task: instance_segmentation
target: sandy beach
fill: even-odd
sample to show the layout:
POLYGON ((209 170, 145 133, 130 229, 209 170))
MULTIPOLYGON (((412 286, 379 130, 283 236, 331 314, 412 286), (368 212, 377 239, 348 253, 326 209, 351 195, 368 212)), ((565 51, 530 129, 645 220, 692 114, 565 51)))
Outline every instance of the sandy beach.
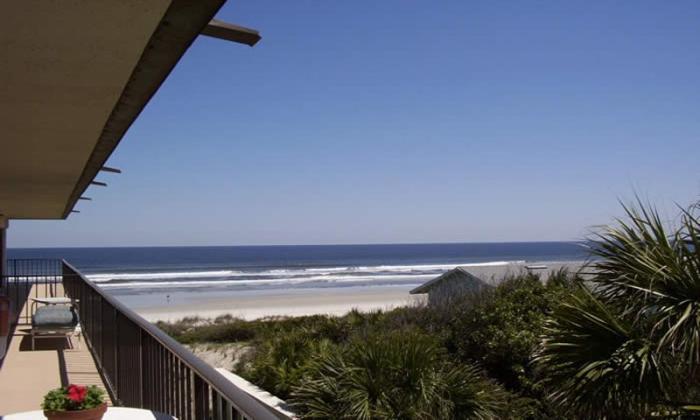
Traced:
MULTIPOLYGON (((412 295, 408 292, 418 284, 405 285, 319 288, 283 289, 244 291, 205 291, 176 294, 155 302, 151 299, 142 302, 124 299, 135 311, 150 321, 173 321, 184 317, 197 316, 207 318, 227 314, 246 319, 254 319, 269 316, 297 316, 317 314, 342 315, 353 309, 364 311, 383 310, 414 304, 422 300, 425 295, 412 295)), ((495 284, 507 274, 525 271, 525 264, 514 263, 509 265, 473 267, 468 268, 470 272, 490 284, 495 284)), ((538 265, 547 265, 546 269, 535 270, 545 279, 551 272, 564 268, 575 270, 581 267, 581 262, 558 262, 556 263, 528 263, 529 266, 538 265)))
POLYGON ((316 314, 341 315, 353 309, 364 311, 393 308, 410 304, 420 299, 417 295, 409 295, 407 287, 390 287, 340 288, 294 290, 255 292, 239 292, 235 295, 219 298, 193 298, 189 303, 175 304, 146 308, 135 308, 138 313, 150 321, 164 320, 171 321, 189 316, 212 317, 228 314, 245 319, 253 319, 269 316, 298 316, 316 314))

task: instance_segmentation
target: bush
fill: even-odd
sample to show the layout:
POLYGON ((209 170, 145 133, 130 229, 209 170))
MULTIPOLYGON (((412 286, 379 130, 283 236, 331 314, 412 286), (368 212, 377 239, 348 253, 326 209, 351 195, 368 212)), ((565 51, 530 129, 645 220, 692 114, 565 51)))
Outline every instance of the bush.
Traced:
POLYGON ((174 322, 168 322, 160 321, 156 322, 156 326, 177 340, 179 340, 182 335, 185 331, 191 330, 203 324, 207 323, 207 320, 199 317, 186 317, 182 319, 174 322))
POLYGON ((550 311, 557 296, 556 287, 544 285, 537 276, 527 274, 520 276, 514 276, 505 280, 496 288, 482 291, 478 299, 470 299, 469 306, 456 307, 451 327, 450 344, 462 360, 478 363, 486 368, 488 372, 511 389, 521 390, 533 353, 539 342, 546 316, 550 311))
POLYGON ((251 340, 257 336, 258 332, 258 325, 241 319, 230 317, 218 317, 213 322, 197 318, 185 318, 174 323, 167 323, 159 322, 157 326, 180 342, 186 344, 200 343, 204 342, 215 343, 227 343, 245 341, 251 340))
POLYGON ((254 326, 243 321, 212 325, 199 329, 195 329, 187 332, 182 335, 181 341, 185 343, 207 342, 220 343, 225 343, 247 341, 251 340, 256 337, 256 330, 254 326))
POLYGON ((646 418, 650 417, 697 418, 700 410, 698 405, 700 359, 700 221, 694 213, 698 208, 683 211, 677 225, 669 226, 654 209, 639 202, 636 207, 625 207, 626 217, 605 228, 588 243, 595 259, 592 263, 592 276, 587 284, 571 293, 552 314, 547 324, 538 360, 551 399, 579 418, 646 418))
POLYGON ((681 374, 668 365, 668 361, 644 335, 643 330, 635 329, 630 319, 622 316, 618 308, 605 305, 585 288, 581 288, 578 292, 568 297, 557 307, 548 323, 544 342, 537 360, 544 376, 544 381, 551 391, 550 397, 573 415, 588 418, 637 418, 642 413, 649 413, 658 403, 669 399, 667 392, 675 377, 681 374))
MULTIPOLYGON (((309 414, 341 409, 330 403, 338 398, 342 390, 333 388, 345 383, 333 378, 332 369, 337 369, 349 363, 354 367, 350 371, 358 373, 371 359, 361 359, 361 351, 383 352, 383 357, 402 351, 397 347, 389 349, 382 345, 406 346, 403 351, 429 347, 433 358, 420 363, 432 364, 431 370, 443 382, 457 377, 448 374, 453 371, 485 387, 493 382, 482 383, 483 375, 475 373, 474 366, 480 366, 489 377, 501 382, 509 392, 504 398, 508 414, 502 417, 522 419, 555 418, 556 412, 544 397, 544 391, 537 381, 530 363, 542 335, 545 319, 555 304, 570 287, 574 277, 563 271, 552 274, 545 285, 538 277, 526 273, 507 278, 497 287, 466 295, 444 307, 419 305, 366 313, 353 311, 341 317, 319 315, 299 317, 273 317, 252 321, 245 321, 231 317, 220 317, 211 322, 192 318, 163 328, 184 343, 205 342, 230 343, 246 340, 252 350, 236 365, 235 372, 284 400, 295 394, 294 401, 309 414), (399 344, 384 343, 396 339, 399 344)), ((396 365, 394 370, 371 370, 372 366, 366 366, 373 380, 386 379, 384 386, 394 386, 416 399, 406 384, 398 383, 400 375, 409 373, 396 365)), ((417 413, 446 408, 456 403, 438 392, 442 387, 431 388, 440 398, 434 401, 442 401, 439 407, 423 402, 412 405, 410 416, 421 418, 417 413)), ((468 392, 465 384, 453 383, 447 387, 460 392, 468 392)), ((400 401, 398 396, 386 396, 393 401, 400 401)), ((374 412, 379 413, 385 408, 377 408, 374 412)))
POLYGON ((292 388, 300 383, 303 376, 309 369, 313 359, 334 352, 336 347, 331 341, 309 334, 304 330, 297 330, 280 334, 259 344, 249 361, 242 363, 238 370, 240 375, 264 389, 283 399, 288 398, 292 388))
POLYGON ((497 385, 483 377, 474 366, 453 366, 434 339, 426 335, 414 332, 399 331, 371 335, 364 338, 355 338, 339 351, 324 354, 308 366, 309 370, 299 385, 294 388, 290 402, 302 417, 311 418, 393 419, 425 419, 492 418, 503 408, 508 394, 497 385))
POLYGON ((527 273, 507 277, 496 288, 483 290, 476 295, 470 295, 453 305, 447 345, 464 363, 475 363, 485 368, 489 376, 499 381, 509 390, 518 395, 510 401, 509 410, 514 418, 531 419, 557 417, 557 410, 544 397, 544 389, 539 383, 532 362, 544 330, 546 318, 577 277, 561 271, 552 274, 545 284, 538 276, 527 273))

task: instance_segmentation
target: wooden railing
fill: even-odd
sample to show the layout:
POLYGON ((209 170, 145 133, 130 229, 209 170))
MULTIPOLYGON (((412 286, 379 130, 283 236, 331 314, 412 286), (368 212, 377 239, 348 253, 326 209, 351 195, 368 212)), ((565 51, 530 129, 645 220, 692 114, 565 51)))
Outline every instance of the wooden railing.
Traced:
POLYGON ((56 285, 60 278, 66 295, 77 300, 82 332, 105 384, 115 405, 143 408, 163 412, 184 420, 286 419, 290 418, 257 399, 234 384, 154 325, 147 321, 97 286, 67 262, 60 260, 61 275, 47 282, 56 285))

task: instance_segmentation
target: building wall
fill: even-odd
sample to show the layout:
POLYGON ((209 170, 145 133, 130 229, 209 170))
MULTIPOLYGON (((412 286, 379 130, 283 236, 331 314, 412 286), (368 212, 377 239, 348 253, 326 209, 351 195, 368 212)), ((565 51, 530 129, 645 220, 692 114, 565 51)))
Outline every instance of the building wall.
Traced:
POLYGON ((430 305, 443 305, 450 302, 449 301, 466 293, 473 292, 480 289, 482 287, 476 285, 470 281, 466 281, 462 278, 449 278, 440 282, 431 288, 428 294, 428 301, 430 305))

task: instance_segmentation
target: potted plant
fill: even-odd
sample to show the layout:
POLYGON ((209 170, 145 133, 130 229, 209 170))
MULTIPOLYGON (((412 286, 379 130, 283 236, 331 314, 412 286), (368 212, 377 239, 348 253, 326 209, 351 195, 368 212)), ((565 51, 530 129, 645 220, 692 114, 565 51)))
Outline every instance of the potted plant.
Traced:
POLYGON ((54 389, 48 392, 44 397, 42 408, 48 420, 100 420, 106 411, 107 406, 103 399, 104 391, 95 386, 84 386, 71 384, 71 385, 54 389))

